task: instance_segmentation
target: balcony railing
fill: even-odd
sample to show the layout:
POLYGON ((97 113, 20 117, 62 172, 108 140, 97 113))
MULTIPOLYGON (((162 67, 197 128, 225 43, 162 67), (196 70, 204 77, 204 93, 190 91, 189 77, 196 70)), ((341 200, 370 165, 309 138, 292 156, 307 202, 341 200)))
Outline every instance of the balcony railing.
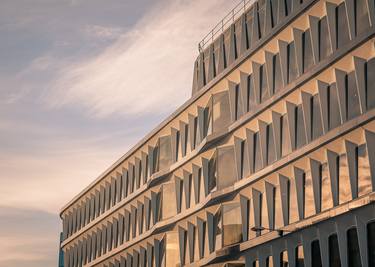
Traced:
POLYGON ((230 25, 238 19, 256 0, 241 0, 216 26, 199 42, 198 46, 199 52, 202 52, 206 46, 210 44, 215 40, 217 36, 224 32, 228 27, 230 25))

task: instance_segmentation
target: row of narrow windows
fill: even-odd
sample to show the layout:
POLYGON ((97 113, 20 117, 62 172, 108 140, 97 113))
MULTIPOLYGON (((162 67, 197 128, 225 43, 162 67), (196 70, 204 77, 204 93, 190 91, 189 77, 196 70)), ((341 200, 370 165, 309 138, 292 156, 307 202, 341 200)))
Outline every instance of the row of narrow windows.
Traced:
MULTIPOLYGON (((321 136, 326 132, 339 126, 347 120, 352 119, 361 114, 360 105, 360 99, 355 79, 355 71, 342 75, 341 81, 328 85, 316 95, 305 93, 302 104, 296 105, 291 103, 287 103, 287 114, 274 114, 273 120, 271 124, 261 123, 260 132, 248 131, 247 138, 236 144, 240 148, 235 151, 233 147, 223 147, 218 149, 216 155, 210 160, 209 175, 218 177, 206 177, 211 181, 206 185, 201 186, 206 190, 205 195, 215 188, 219 190, 227 187, 236 181, 256 172, 321 136), (222 168, 222 164, 216 164, 216 158, 227 158, 226 164, 234 163, 231 168, 222 168), (241 164, 239 172, 235 173, 234 159, 241 164), (344 102, 340 103, 340 95, 343 95, 344 102), (223 179, 221 173, 228 177, 223 179), (346 114, 344 118, 342 114, 346 114)), ((131 193, 130 187, 134 187, 138 183, 135 178, 140 178, 141 171, 134 171, 134 165, 132 171, 126 170, 115 179, 108 183, 88 199, 86 203, 83 203, 64 219, 64 228, 65 238, 80 229, 102 213, 109 209, 131 193)), ((372 109, 375 105, 375 89, 371 77, 375 77, 374 73, 375 59, 371 60, 363 66, 367 78, 366 83, 365 97, 366 109, 372 109)), ((167 136, 160 139, 160 161, 172 158, 171 138, 167 136)), ((215 128, 222 125, 227 119, 213 117, 212 121, 207 120, 206 129, 215 128)), ((222 109, 228 113, 229 105, 228 94, 220 93, 219 102, 222 109)), ((181 145, 181 139, 177 138, 175 153, 177 154, 181 145)), ((199 198, 204 199, 199 192, 194 202, 199 203, 199 198)), ((191 194, 185 184, 182 191, 191 194)), ((190 201, 185 201, 186 208, 190 208, 190 201)), ((200 176, 203 170, 198 169, 196 174, 200 176)), ((142 164, 138 162, 138 169, 142 169, 142 164)), ((179 212, 181 207, 177 205, 179 212)), ((195 178, 190 176, 190 180, 195 178)))

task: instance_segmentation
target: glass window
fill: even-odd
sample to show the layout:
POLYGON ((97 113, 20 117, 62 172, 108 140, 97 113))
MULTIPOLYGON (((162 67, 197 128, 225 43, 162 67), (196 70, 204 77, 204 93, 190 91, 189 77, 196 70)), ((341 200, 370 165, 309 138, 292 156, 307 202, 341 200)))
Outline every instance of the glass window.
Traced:
POLYGON ((273 92, 276 93, 280 90, 281 90, 283 86, 281 70, 280 56, 279 54, 275 54, 273 57, 273 69, 274 85, 273 92))
POLYGON ((242 241, 242 230, 241 213, 240 204, 238 203, 232 203, 228 204, 223 204, 222 208, 223 210, 222 215, 223 213, 223 246, 226 246, 237 243, 242 241))
POLYGON ((297 67, 295 50, 295 46, 294 42, 290 42, 292 43, 289 43, 287 48, 288 60, 288 65, 287 63, 288 69, 288 83, 290 83, 296 79, 298 75, 298 71, 297 67))
POLYGON ((281 142, 281 155, 284 156, 288 155, 291 151, 291 148, 289 130, 287 116, 285 113, 280 119, 281 120, 280 124, 281 138, 280 144, 281 142))
POLYGON ((348 266, 351 267, 360 267, 362 266, 361 262, 359 246, 358 239, 357 229, 356 228, 352 228, 347 231, 347 244, 348 252, 347 250, 348 262, 348 266))
POLYGON ((295 136, 296 140, 296 147, 297 149, 301 147, 306 144, 306 137, 304 120, 303 115, 302 105, 297 105, 295 111, 295 118, 296 127, 295 125, 296 132, 295 136))
POLYGON ((344 154, 339 156, 339 171, 338 175, 339 183, 339 204, 344 203, 350 201, 352 197, 351 196, 351 190, 349 174, 348 169, 347 158, 346 154, 344 154))
POLYGON ((253 82, 253 77, 254 76, 250 75, 248 77, 248 100, 247 109, 248 111, 252 111, 255 110, 256 105, 257 105, 256 101, 255 90, 253 82))
POLYGON ((212 97, 213 101, 213 132, 218 132, 224 129, 229 125, 231 120, 230 117, 229 98, 228 93, 229 92, 225 91, 213 95, 212 97))
POLYGON ((319 60, 323 60, 330 55, 331 51, 331 46, 330 42, 328 26, 327 18, 325 15, 319 22, 319 60))
POLYGON ((304 253, 303 248, 302 246, 298 246, 297 248, 296 246, 296 254, 295 252, 296 260, 296 267, 304 267, 304 253))
POLYGON ((313 267, 322 267, 321 255, 320 250, 320 245, 318 240, 316 240, 312 242, 311 247, 312 266, 313 267))
POLYGON ((329 245, 329 266, 332 267, 341 267, 341 262, 339 253, 339 249, 338 238, 336 234, 332 234, 334 235, 329 236, 329 241, 328 239, 329 245))
POLYGON ((366 65, 366 89, 367 95, 366 93, 367 107, 369 109, 371 109, 375 107, 375 58, 373 58, 368 61, 366 65))
POLYGON ((272 124, 268 125, 267 126, 267 163, 268 165, 272 163, 276 160, 275 150, 275 146, 273 129, 272 124))
POLYGON ((161 215, 163 219, 166 219, 176 215, 177 213, 176 198, 175 187, 175 183, 171 182, 172 183, 166 183, 162 185, 162 213, 161 215))
POLYGON ((355 74, 355 72, 353 71, 347 75, 347 79, 346 98, 346 105, 347 109, 348 119, 351 119, 356 117, 360 115, 360 109, 359 98, 357 90, 355 74))
POLYGON ((341 125, 340 111, 339 110, 338 99, 336 87, 336 83, 334 83, 329 86, 328 91, 328 115, 329 125, 329 129, 333 129, 341 125))
POLYGON ((262 103, 268 99, 269 99, 270 96, 269 93, 267 79, 265 65, 261 65, 259 70, 260 80, 260 85, 261 103, 262 103))
POLYGON ((349 36, 349 32, 345 7, 345 3, 341 3, 340 5, 336 7, 336 13, 337 27, 336 32, 337 30, 337 44, 338 48, 342 47, 350 41, 349 36))
POLYGON ((321 210, 323 211, 329 209, 333 207, 333 201, 332 196, 331 183, 329 177, 328 164, 324 162, 321 166, 321 210))
POLYGON ((289 267, 288 253, 286 249, 285 251, 282 251, 280 255, 280 267, 289 267))
POLYGON ((236 176, 234 158, 234 150, 233 146, 226 146, 224 147, 219 147, 217 150, 217 189, 220 190, 232 185, 237 181, 236 176))
POLYGON ((313 61, 312 44, 311 41, 310 30, 308 30, 304 32, 302 37, 303 43, 303 71, 304 73, 312 66, 314 62, 313 61))
POLYGON ((367 266, 375 266, 375 222, 372 222, 367 225, 367 244, 368 254, 369 260, 368 258, 369 265, 367 266))
POLYGON ((363 144, 357 147, 357 155, 358 159, 357 163, 358 169, 358 196, 361 196, 370 193, 372 190, 372 185, 371 178, 370 167, 367 149, 365 144, 363 144))
POLYGON ((311 120, 312 124, 311 127, 312 135, 311 135, 313 140, 319 137, 323 134, 322 123, 320 108, 320 102, 319 95, 317 94, 313 96, 311 100, 312 102, 312 107, 311 116, 312 116, 311 120))
POLYGON ((254 159, 254 170, 257 171, 261 169, 262 167, 261 150, 260 143, 259 132, 258 132, 254 134, 254 147, 253 151, 254 159))
POLYGON ((365 0, 356 0, 355 3, 355 9, 356 29, 356 34, 359 34, 365 32, 370 26, 369 22, 369 18, 367 10, 367 1, 365 0))
POLYGON ((315 208, 314 195, 313 191, 312 180, 311 171, 307 171, 306 173, 305 171, 304 182, 304 207, 305 205, 304 212, 304 217, 307 218, 315 214, 315 208))

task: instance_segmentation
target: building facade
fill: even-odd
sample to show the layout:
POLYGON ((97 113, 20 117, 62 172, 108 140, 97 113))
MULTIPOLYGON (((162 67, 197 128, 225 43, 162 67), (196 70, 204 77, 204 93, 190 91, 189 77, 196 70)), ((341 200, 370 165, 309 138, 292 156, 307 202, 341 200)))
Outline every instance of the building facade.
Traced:
POLYGON ((94 181, 61 210, 63 230, 61 247, 64 267, 94 266, 107 267, 233 266, 270 267, 326 267, 375 267, 375 259, 375 2, 371 0, 269 0, 245 1, 241 11, 232 12, 231 23, 223 21, 220 32, 214 31, 200 43, 200 53, 194 64, 192 97, 175 112, 94 181))

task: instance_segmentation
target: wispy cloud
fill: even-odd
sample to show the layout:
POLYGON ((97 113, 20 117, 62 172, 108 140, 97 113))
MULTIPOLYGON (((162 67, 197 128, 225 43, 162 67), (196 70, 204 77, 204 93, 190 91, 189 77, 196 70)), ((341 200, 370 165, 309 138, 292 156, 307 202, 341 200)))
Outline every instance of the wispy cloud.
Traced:
MULTIPOLYGON (((62 68, 57 79, 52 81, 46 101, 51 107, 59 107, 69 105, 81 105, 85 107, 90 115, 101 117, 115 113, 128 114, 141 114, 162 113, 171 110, 182 103, 189 97, 192 79, 192 71, 194 59, 197 54, 197 42, 224 13, 233 5, 232 1, 218 0, 174 1, 169 0, 161 4, 146 16, 130 31, 120 37, 100 54, 83 62, 75 62, 62 68)), ((113 31, 94 27, 93 31, 100 35, 112 35, 113 31)))

